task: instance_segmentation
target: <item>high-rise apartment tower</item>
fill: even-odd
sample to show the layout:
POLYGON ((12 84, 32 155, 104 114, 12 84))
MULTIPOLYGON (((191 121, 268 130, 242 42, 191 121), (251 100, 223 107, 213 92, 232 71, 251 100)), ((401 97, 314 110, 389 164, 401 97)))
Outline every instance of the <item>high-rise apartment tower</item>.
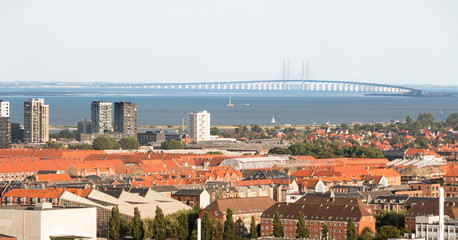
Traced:
POLYGON ((10 120, 9 113, 10 109, 9 108, 9 102, 7 101, 0 100, 0 148, 10 148, 11 136, 10 120))
POLYGON ((114 131, 119 132, 123 134, 128 135, 135 138, 137 133, 137 104, 129 102, 115 102, 114 107, 114 131))
POLYGON ((193 112, 188 115, 188 132, 191 138, 198 142, 199 141, 205 141, 210 140, 210 115, 211 114, 206 111, 201 111, 203 112, 193 112))
POLYGON ((112 103, 108 102, 100 101, 93 101, 91 105, 91 111, 92 125, 91 129, 92 133, 102 133, 109 132, 113 130, 112 125, 112 103))
POLYGON ((30 99, 25 101, 24 102, 24 141, 31 143, 43 143, 49 141, 49 105, 44 105, 44 99, 30 99))

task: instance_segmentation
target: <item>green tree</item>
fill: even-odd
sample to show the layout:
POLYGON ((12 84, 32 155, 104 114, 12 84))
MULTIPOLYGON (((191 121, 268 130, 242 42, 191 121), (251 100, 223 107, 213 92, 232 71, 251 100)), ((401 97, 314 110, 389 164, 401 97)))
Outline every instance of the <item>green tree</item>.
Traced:
POLYGON ((167 237, 166 232, 167 224, 162 209, 158 206, 156 206, 155 216, 153 222, 153 230, 154 234, 153 235, 156 240, 165 240, 167 237))
POLYGON ((187 214, 183 213, 180 213, 178 217, 178 221, 177 238, 180 239, 188 239, 189 234, 189 230, 188 219, 187 214))
POLYGON ((48 143, 47 141, 43 147, 45 149, 63 149, 64 147, 63 143, 58 143, 54 141, 48 141, 48 143))
POLYGON ((154 221, 152 218, 146 218, 148 219, 144 219, 144 223, 145 233, 144 237, 147 239, 149 239, 153 238, 154 232, 153 220, 154 221))
POLYGON ((401 233, 401 231, 395 227, 394 226, 386 225, 381 227, 380 227, 377 232, 378 232, 377 237, 378 240, 386 240, 389 238, 396 238, 400 237, 401 233))
POLYGON ((409 128, 412 124, 413 122, 413 121, 412 117, 409 115, 406 117, 406 123, 409 128))
POLYGON ((127 218, 123 217, 121 217, 121 236, 129 234, 130 223, 127 218))
POLYGON ((448 116, 450 117, 447 118, 445 122, 445 126, 455 128, 453 129, 458 129, 458 113, 454 113, 448 116))
POLYGON ((201 229, 201 239, 204 240, 211 240, 212 238, 212 223, 209 216, 208 212, 205 211, 203 215, 202 221, 201 224, 202 224, 201 229))
POLYGON ((274 215, 273 224, 273 236, 276 237, 283 237, 284 235, 283 226, 280 219, 279 213, 277 210, 274 215))
POLYGON ((321 232, 321 238, 322 240, 326 240, 328 239, 329 229, 327 224, 324 224, 324 225, 321 232))
POLYGON ((236 240, 237 238, 235 228, 235 224, 233 218, 233 213, 231 209, 229 207, 227 210, 226 220, 224 223, 224 229, 223 236, 223 240, 236 240))
POLYGON ((254 216, 251 217, 250 232, 250 238, 253 239, 257 239, 258 237, 257 227, 256 224, 254 216))
POLYGON ((213 219, 212 222, 213 235, 212 236, 213 240, 222 240, 223 238, 224 225, 223 221, 222 221, 218 219, 213 219))
POLYGON ((122 149, 129 150, 133 150, 138 149, 140 145, 137 139, 131 137, 129 138, 123 138, 119 140, 119 144, 122 149))
POLYGON ((144 230, 143 222, 140 215, 140 212, 136 206, 134 209, 134 216, 130 222, 129 227, 129 232, 132 237, 136 240, 143 240, 144 238, 145 231, 144 230))
POLYGON ((416 145, 422 148, 427 148, 428 146, 429 141, 426 137, 422 136, 418 136, 417 138, 416 136, 415 143, 416 145))
POLYGON ((375 215, 376 221, 376 228, 380 228, 382 226, 389 225, 394 226, 397 228, 403 228, 404 224, 405 212, 401 212, 387 211, 381 211, 379 214, 375 215))
POLYGON ((180 141, 172 139, 170 139, 161 143, 161 149, 167 150, 172 149, 183 149, 183 145, 180 141))
POLYGON ((373 240, 375 237, 374 232, 368 227, 364 227, 360 235, 358 236, 358 240, 373 240))
POLYGON ((210 130, 210 134, 213 135, 220 135, 221 133, 221 131, 216 127, 212 127, 210 130))
POLYGON ((93 144, 92 144, 94 149, 99 150, 115 149, 119 149, 120 147, 118 143, 112 138, 101 136, 99 136, 93 140, 93 144))
POLYGON ((110 218, 109 223, 109 237, 114 240, 119 240, 121 237, 121 220, 118 207, 116 204, 112 209, 110 218))
POLYGON ((298 219, 296 231, 296 238, 308 238, 309 236, 309 231, 305 224, 305 218, 303 212, 299 212, 298 217, 298 219))
POLYGON ((60 131, 57 136, 58 138, 73 139, 75 138, 75 133, 73 132, 71 132, 67 129, 60 131))
MULTIPOLYGON (((189 236, 191 238, 192 238, 194 229, 197 229, 197 220, 201 211, 201 209, 199 205, 198 204, 194 206, 193 207, 190 211, 189 209, 187 215, 188 220, 189 236)), ((196 234, 195 236, 197 236, 196 234)))
POLYGON ((287 148, 275 147, 271 149, 270 149, 268 153, 270 154, 283 155, 290 155, 292 154, 290 150, 287 148))
POLYGON ((435 118, 433 114, 431 113, 421 113, 418 115, 417 122, 418 122, 424 127, 429 127, 433 126, 435 122, 435 118))
POLYGON ((348 218, 347 223, 347 240, 357 240, 357 235, 354 223, 353 224, 353 220, 352 218, 348 218))

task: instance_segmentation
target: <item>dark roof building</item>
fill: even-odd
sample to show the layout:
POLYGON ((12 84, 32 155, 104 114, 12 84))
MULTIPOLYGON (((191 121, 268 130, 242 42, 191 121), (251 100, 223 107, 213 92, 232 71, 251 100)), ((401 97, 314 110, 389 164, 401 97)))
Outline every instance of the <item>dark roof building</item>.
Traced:
MULTIPOLYGON (((415 224, 416 222, 415 217, 420 216, 435 215, 439 215, 439 202, 437 198, 435 199, 424 200, 419 202, 413 206, 406 212, 405 217, 405 229, 412 230, 410 231, 415 231, 415 224)), ((458 205, 456 204, 458 200, 454 199, 453 201, 446 201, 444 205, 444 214, 452 219, 458 219, 458 205)))
POLYGON ((363 228, 368 227, 375 232, 375 219, 372 214, 372 210, 360 200, 355 198, 347 198, 319 197, 306 195, 294 203, 277 203, 273 205, 264 212, 261 217, 261 237, 270 236, 273 232, 273 220, 275 212, 278 211, 284 227, 284 236, 288 238, 294 238, 295 236, 299 212, 303 212, 307 227, 310 231, 310 238, 321 238, 322 227, 326 224, 329 229, 329 237, 332 239, 345 239, 346 235, 346 225, 348 218, 352 218, 355 225, 355 228, 358 234, 361 233, 363 228))
POLYGON ((204 212, 208 212, 210 218, 215 219, 225 220, 227 214, 227 210, 231 209, 233 213, 233 218, 236 225, 236 231, 237 235, 242 236, 248 234, 249 227, 251 223, 251 217, 254 217, 256 224, 260 224, 261 214, 267 209, 277 202, 269 197, 250 197, 248 198, 240 198, 218 199, 203 209, 199 215, 202 219, 204 212))

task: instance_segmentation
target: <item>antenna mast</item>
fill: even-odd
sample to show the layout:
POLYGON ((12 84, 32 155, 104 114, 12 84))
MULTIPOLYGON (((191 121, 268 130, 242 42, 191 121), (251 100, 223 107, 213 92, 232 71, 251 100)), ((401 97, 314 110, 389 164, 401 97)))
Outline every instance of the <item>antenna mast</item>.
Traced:
POLYGON ((308 58, 307 60, 307 70, 306 68, 307 73, 306 77, 308 77, 305 79, 309 80, 309 69, 308 58))

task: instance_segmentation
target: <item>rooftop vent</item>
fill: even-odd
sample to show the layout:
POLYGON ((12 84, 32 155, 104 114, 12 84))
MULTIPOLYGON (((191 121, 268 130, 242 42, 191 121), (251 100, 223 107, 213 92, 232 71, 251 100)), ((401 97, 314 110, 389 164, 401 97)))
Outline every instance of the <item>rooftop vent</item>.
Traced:
POLYGON ((52 203, 46 202, 42 202, 44 203, 39 203, 35 204, 35 208, 33 209, 51 209, 52 207, 52 203))

